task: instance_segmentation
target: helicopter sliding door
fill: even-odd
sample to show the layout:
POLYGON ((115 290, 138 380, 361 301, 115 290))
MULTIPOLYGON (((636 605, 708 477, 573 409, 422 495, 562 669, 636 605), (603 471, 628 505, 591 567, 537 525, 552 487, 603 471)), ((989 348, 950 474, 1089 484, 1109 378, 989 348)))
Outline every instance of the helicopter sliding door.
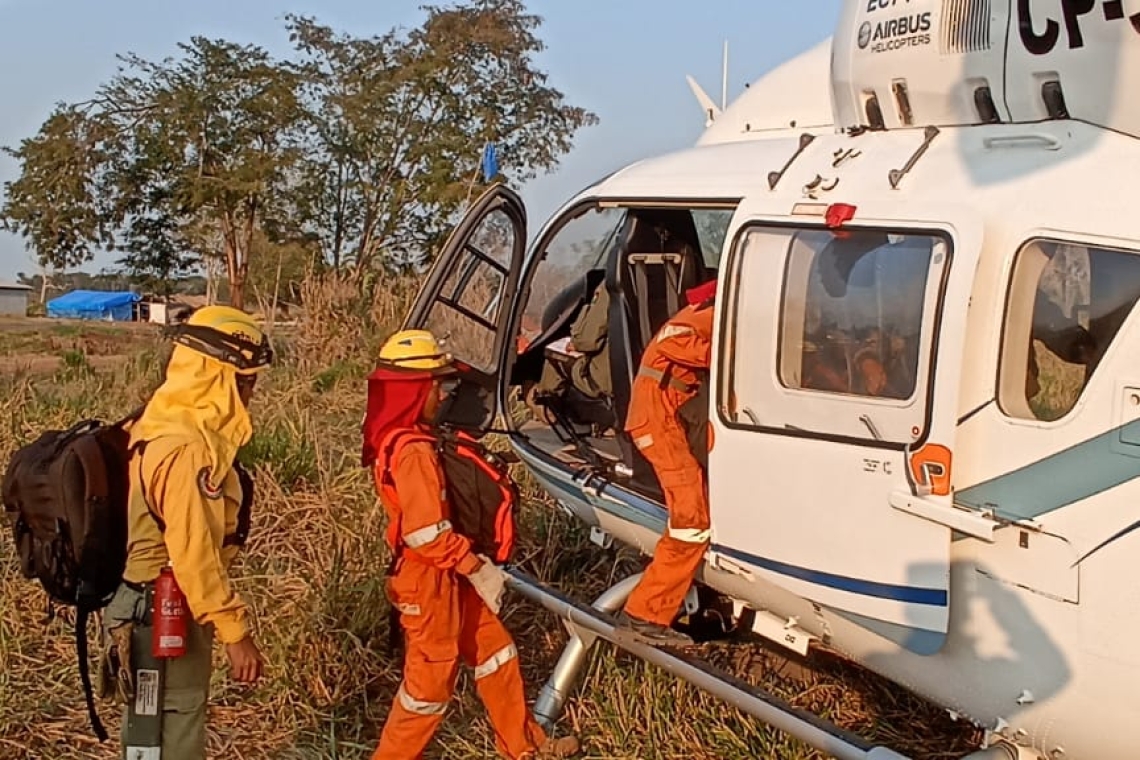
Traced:
POLYGON ((951 503, 950 479, 966 316, 981 234, 962 225, 921 229, 903 223, 857 220, 837 229, 824 224, 822 207, 801 222, 749 222, 739 229, 724 273, 714 371, 717 394, 713 416, 715 443, 710 456, 710 494, 713 516, 712 563, 726 570, 769 580, 872 629, 917 652, 932 653, 942 647, 948 625, 951 528, 982 531, 951 503))

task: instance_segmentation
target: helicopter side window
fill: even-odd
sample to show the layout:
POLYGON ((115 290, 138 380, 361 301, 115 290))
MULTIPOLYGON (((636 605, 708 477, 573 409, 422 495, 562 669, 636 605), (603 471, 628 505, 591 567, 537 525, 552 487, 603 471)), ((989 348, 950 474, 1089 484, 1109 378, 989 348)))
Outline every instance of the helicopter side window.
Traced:
POLYGON ((1049 421, 1061 419, 1074 408, 1111 343, 1140 298, 1140 256, 1133 252, 1047 240, 1032 240, 1017 253, 1009 292, 999 376, 999 403, 1004 412, 1011 417, 1049 421))
POLYGON ((702 255, 707 273, 718 268, 729 224, 734 213, 733 209, 693 209, 692 216, 696 228, 702 255))
POLYGON ((797 435, 872 440, 897 446, 920 438, 926 425, 935 331, 950 258, 951 240, 937 233, 849 229, 841 230, 750 227, 730 254, 727 277, 729 297, 721 360, 727 363, 721 377, 720 410, 727 423, 741 427, 797 435))
POLYGON ((928 236, 859 231, 839 233, 812 230, 797 234, 787 263, 779 377, 785 388, 899 400, 911 400, 917 387, 919 351, 935 240, 928 236))

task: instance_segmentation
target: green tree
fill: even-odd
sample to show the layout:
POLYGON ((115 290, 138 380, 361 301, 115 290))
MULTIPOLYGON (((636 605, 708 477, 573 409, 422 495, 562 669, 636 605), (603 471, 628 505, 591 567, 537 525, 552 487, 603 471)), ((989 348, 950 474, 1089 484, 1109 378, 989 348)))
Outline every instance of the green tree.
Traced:
POLYGON ((427 7, 423 25, 405 34, 396 30, 366 39, 338 33, 312 19, 288 15, 288 30, 301 59, 294 66, 301 79, 309 149, 297 198, 299 216, 320 242, 332 266, 352 265, 359 273, 376 265, 392 266, 419 263, 434 250, 477 185, 482 148, 488 141, 496 144, 506 178, 524 180, 555 167, 579 129, 597 122, 596 115, 565 103, 562 93, 548 85, 546 75, 535 68, 531 58, 545 47, 536 34, 542 19, 527 13, 521 0, 478 0, 465 5, 427 7))
POLYGON ((154 215, 138 214, 131 220, 125 234, 124 255, 119 261, 122 269, 129 277, 132 282, 165 298, 175 294, 179 278, 193 270, 196 258, 183 248, 182 237, 174 225, 174 220, 167 214, 159 213, 154 215))
POLYGON ((228 276, 231 304, 244 307, 244 294, 254 240, 274 220, 286 217, 280 202, 301 152, 292 137, 299 115, 294 76, 259 47, 196 37, 180 47, 182 58, 154 63, 132 55, 120 57, 126 66, 94 98, 102 118, 116 125, 103 186, 113 201, 112 222, 127 231, 127 249, 138 255, 138 237, 130 232, 157 231, 164 240, 146 248, 151 254, 177 256, 195 244, 197 236, 184 234, 189 228, 199 232, 203 224, 214 227, 220 239, 228 276))
POLYGON ((282 64, 259 47, 194 36, 174 57, 155 62, 124 54, 118 73, 85 103, 57 107, 35 136, 8 152, 21 163, 21 176, 9 184, 0 222, 23 236, 47 273, 85 264, 98 246, 117 251, 124 272, 165 294, 195 264, 208 264, 209 282, 229 291, 231 304, 243 308, 253 260, 260 253, 274 259, 257 268, 259 300, 310 269, 313 256, 364 275, 429 259, 467 200, 478 190, 480 155, 485 143, 497 145, 506 178, 520 181, 555 167, 580 128, 597 122, 595 115, 567 104, 531 61, 544 48, 536 33, 542 19, 526 13, 521 0, 472 0, 459 6, 428 6, 421 27, 364 39, 338 33, 308 18, 290 16, 287 23, 299 60, 282 64), (217 262, 225 262, 225 282, 212 275, 217 262))
POLYGON ((24 237, 26 248, 34 254, 43 269, 61 271, 78 267, 90 261, 96 247, 107 240, 107 229, 94 190, 100 166, 105 160, 103 123, 88 117, 82 109, 62 104, 56 107, 35 136, 23 140, 18 148, 3 147, 3 151, 18 161, 23 169, 18 179, 5 183, 5 201, 0 210, 0 222, 4 229, 24 237))

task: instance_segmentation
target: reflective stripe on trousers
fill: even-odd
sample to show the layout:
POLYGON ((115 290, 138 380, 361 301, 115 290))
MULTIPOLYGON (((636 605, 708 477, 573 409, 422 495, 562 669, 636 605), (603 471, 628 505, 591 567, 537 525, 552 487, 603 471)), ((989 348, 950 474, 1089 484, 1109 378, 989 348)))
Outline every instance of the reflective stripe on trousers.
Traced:
POLYGON ((477 680, 484 678, 498 671, 504 665, 508 662, 517 657, 517 648, 513 643, 496 652, 483 662, 478 665, 474 668, 474 678, 477 680))
POLYGON ((711 536, 711 529, 683 528, 675 528, 670 525, 668 528, 668 535, 672 538, 685 543, 700 544, 709 543, 711 536))
POLYGON ((406 691, 404 683, 401 683, 398 692, 398 699, 401 705, 410 712, 419 715, 430 716, 443 714, 446 710, 448 702, 432 702, 419 700, 413 697, 406 691))

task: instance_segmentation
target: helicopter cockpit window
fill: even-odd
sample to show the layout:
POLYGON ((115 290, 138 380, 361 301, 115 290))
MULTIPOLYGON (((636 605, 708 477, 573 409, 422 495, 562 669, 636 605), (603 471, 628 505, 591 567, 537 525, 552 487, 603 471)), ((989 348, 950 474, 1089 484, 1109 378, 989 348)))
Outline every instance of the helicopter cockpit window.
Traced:
POLYGON ((510 219, 505 212, 495 211, 485 218, 459 256, 457 264, 450 272, 443 285, 438 298, 429 312, 425 327, 437 335, 444 337, 449 350, 457 357, 486 372, 492 371, 496 364, 494 351, 499 311, 502 305, 516 234, 510 219))
POLYGON ((787 388, 898 400, 912 399, 917 386, 919 351, 935 241, 931 236, 862 231, 836 233, 812 230, 796 234, 787 263, 780 354, 780 380, 787 388))
POLYGON ((1028 242, 1017 255, 1008 299, 999 382, 999 405, 1011 417, 1051 421, 1065 417, 1075 406, 1102 358, 1140 297, 1140 257, 1137 253, 1056 241, 1036 240, 1028 242))
POLYGON ((587 272, 604 268, 604 258, 626 214, 624 209, 610 207, 604 208, 593 207, 565 222, 546 246, 530 285, 529 297, 523 312, 520 337, 523 345, 536 338, 548 325, 543 323, 550 318, 550 313, 561 295, 573 284, 584 277, 587 272))

